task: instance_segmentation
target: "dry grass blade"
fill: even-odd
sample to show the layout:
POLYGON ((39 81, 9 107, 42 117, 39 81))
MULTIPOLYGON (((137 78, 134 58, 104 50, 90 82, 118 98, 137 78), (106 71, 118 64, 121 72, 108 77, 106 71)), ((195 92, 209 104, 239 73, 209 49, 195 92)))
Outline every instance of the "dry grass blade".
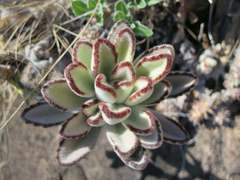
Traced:
POLYGON ((67 32, 67 33, 72 35, 76 37, 79 35, 65 28, 63 28, 63 27, 56 24, 54 24, 54 28, 59 29, 65 32, 67 32))
MULTIPOLYGON (((63 57, 71 48, 79 38, 81 38, 82 35, 85 31, 89 25, 91 21, 95 15, 96 11, 93 11, 93 12, 89 18, 87 22, 83 28, 72 42, 65 50, 57 59, 44 75, 40 80, 38 83, 39 87, 41 85, 54 68, 61 60, 63 57)), ((0 124, 0 131, 2 131, 16 115, 19 111, 24 105, 29 98, 32 97, 33 93, 34 92, 32 92, 28 94, 24 99, 18 106, 14 112, 11 115, 8 119, 0 124)), ((97 5, 98 7, 98 4, 97 5)))
POLYGON ((20 29, 22 29, 26 23, 30 18, 32 16, 28 16, 24 18, 23 19, 23 20, 19 22, 15 29, 11 35, 6 42, 3 48, 4 51, 8 46, 12 39, 16 34, 19 30, 20 29))
MULTIPOLYGON (((13 103, 17 98, 18 94, 17 96, 14 92, 14 87, 6 82, 5 81, 2 85, 6 88, 0 90, 0 99, 6 99, 3 104, 2 102, 0 106, 0 111, 5 113, 0 114, 0 122, 3 122, 7 120, 7 116, 10 112, 13 107, 14 103, 13 103)), ((6 167, 7 167, 9 168, 11 167, 8 167, 9 156, 9 147, 8 128, 7 128, 3 130, 5 131, 0 131, 0 145, 1 143, 0 152, 0 172, 3 172, 0 174, 0 178, 1 180, 1 175, 3 174, 4 177, 4 171, 6 171, 6 167)))
POLYGON ((38 42, 42 37, 46 37, 49 33, 51 31, 52 25, 55 21, 59 21, 64 14, 65 11, 62 10, 62 8, 57 0, 52 0, 50 1, 45 0, 41 1, 26 2, 22 0, 20 4, 16 5, 11 4, 9 8, 3 7, 1 11, 3 11, 1 15, 0 24, 0 31, 2 32, 2 36, 6 38, 5 44, 1 51, 6 50, 9 52, 13 52, 17 49, 21 50, 29 43, 34 42, 38 42), (11 49, 14 45, 15 49, 11 49), (55 10, 55 12, 52 11, 55 10))

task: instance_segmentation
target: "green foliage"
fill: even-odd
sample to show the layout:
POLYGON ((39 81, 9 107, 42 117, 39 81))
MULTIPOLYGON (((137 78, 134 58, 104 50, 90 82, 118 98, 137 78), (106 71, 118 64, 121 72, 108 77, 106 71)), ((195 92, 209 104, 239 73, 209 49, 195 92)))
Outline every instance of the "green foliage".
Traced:
POLYGON ((129 10, 129 8, 127 4, 122 0, 118 0, 115 4, 114 8, 113 19, 115 21, 126 20, 130 21, 132 20, 132 16, 129 10))
POLYGON ((135 21, 132 25, 132 28, 137 36, 145 37, 149 37, 153 35, 153 33, 152 29, 151 29, 148 27, 144 25, 139 21, 135 21))
POLYGON ((135 5, 138 9, 142 9, 146 7, 147 5, 146 0, 137 0, 139 1, 136 0, 134 3, 134 7, 135 5))
POLYGON ((116 21, 124 21, 128 22, 133 30, 136 34, 137 36, 144 37, 149 37, 153 35, 153 31, 148 27, 144 25, 139 21, 133 19, 133 17, 131 13, 131 9, 136 9, 136 8, 140 9, 138 8, 143 5, 139 4, 127 3, 123 0, 118 0, 115 4, 113 16, 113 20, 116 21))
POLYGON ((98 4, 98 0, 72 0, 72 10, 74 14, 74 15, 79 16, 88 16, 90 15, 92 11, 96 10, 96 17, 98 22, 100 26, 102 26, 104 21, 104 12, 105 0, 99 0, 99 2, 98 4))
POLYGON ((72 0, 72 7, 73 13, 77 16, 83 15, 83 14, 93 10, 96 6, 96 1, 94 0, 72 0))
POLYGON ((134 6, 139 9, 142 9, 148 7, 146 6, 150 6, 155 5, 161 2, 163 0, 134 0, 133 6, 134 6))
MULTIPOLYGON (((132 14, 132 10, 136 10, 145 8, 148 6, 156 5, 163 0, 139 0, 129 1, 127 2, 123 0, 118 0, 114 5, 114 10, 112 16, 112 17, 115 22, 120 21, 124 21, 128 23, 136 34, 137 36, 144 37, 149 37, 153 35, 153 33, 152 29, 147 26, 146 26, 139 21, 134 19, 133 15, 132 14)), ((102 26, 104 22, 104 11, 107 6, 107 2, 104 0, 92 0, 72 0, 72 9, 75 15, 78 16, 89 16, 92 11, 95 10, 96 12, 96 18, 98 22, 99 25, 102 26)))
POLYGON ((155 5, 161 2, 163 0, 146 0, 149 7, 150 6, 155 5))

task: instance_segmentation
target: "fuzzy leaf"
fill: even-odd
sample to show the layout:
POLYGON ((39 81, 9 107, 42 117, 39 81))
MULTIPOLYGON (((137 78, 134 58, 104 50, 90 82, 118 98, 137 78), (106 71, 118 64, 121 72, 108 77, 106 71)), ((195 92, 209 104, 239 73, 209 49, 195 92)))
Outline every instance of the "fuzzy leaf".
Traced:
POLYGON ((136 70, 137 76, 147 76, 153 81, 153 85, 157 83, 166 77, 166 76, 170 71, 173 63, 174 55, 174 51, 172 46, 170 45, 160 45, 162 46, 157 46, 151 49, 151 50, 148 54, 144 56, 137 62, 136 66, 136 70))
POLYGON ((25 109, 21 115, 21 118, 27 123, 33 124, 39 126, 47 127, 60 124, 67 120, 73 118, 71 117, 76 116, 72 113, 68 112, 64 112, 60 111, 55 108, 54 108, 47 103, 37 103, 25 109))
POLYGON ((78 113, 78 114, 64 123, 60 130, 60 135, 66 139, 69 138, 78 138, 83 137, 87 135, 91 128, 86 122, 85 123, 86 118, 82 113, 78 113))
POLYGON ((156 46, 155 46, 149 49, 148 49, 145 51, 139 56, 135 59, 135 64, 139 62, 139 60, 143 59, 145 56, 149 56, 158 55, 162 53, 165 53, 173 55, 173 60, 175 57, 175 51, 173 46, 169 44, 164 44, 156 46))
POLYGON ((125 102, 127 98, 128 98, 131 93, 133 88, 134 82, 124 81, 119 81, 121 82, 117 82, 114 86, 115 90, 117 94, 117 98, 116 103, 121 103, 125 102))
POLYGON ((102 115, 104 121, 109 124, 112 125, 118 124, 118 123, 123 121, 129 117, 131 113, 131 108, 124 106, 115 104, 111 104, 102 102, 99 104, 99 108, 102 115))
POLYGON ((43 86, 41 90, 43 96, 46 101, 51 105, 61 110, 78 111, 80 110, 82 104, 85 100, 85 98, 80 97, 73 93, 69 87, 64 79, 59 79, 57 80, 53 80, 49 81, 45 84, 43 86))
POLYGON ((127 29, 125 29, 119 32, 118 36, 118 40, 116 44, 115 43, 117 54, 118 52, 118 61, 124 61, 122 60, 128 61, 132 61, 134 57, 136 42, 135 36, 131 29, 129 28, 127 29))
POLYGON ((143 104, 150 105, 158 103, 163 99, 169 95, 171 91, 172 88, 170 83, 167 81, 162 81, 158 82, 154 87, 154 90, 152 94, 147 100, 142 103, 143 104))
POLYGON ((77 63, 79 62, 86 66, 89 70, 90 70, 92 55, 92 46, 90 42, 84 40, 80 40, 74 45, 73 50, 73 62, 77 62, 77 63))
POLYGON ((166 78, 166 80, 168 80, 172 86, 172 90, 170 94, 171 97, 175 97, 180 95, 193 89, 197 82, 197 78, 193 74, 184 72, 171 72, 166 78))
POLYGON ((107 82, 106 81, 106 76, 105 78, 104 74, 98 74, 95 80, 95 91, 98 98, 99 99, 106 102, 112 103, 116 102, 117 96, 115 89, 107 82))
POLYGON ((111 77, 114 82, 113 85, 117 94, 117 103, 123 103, 130 94, 133 88, 134 82, 136 78, 134 68, 131 62, 126 61, 122 61, 116 65, 112 72, 112 76, 111 77))
POLYGON ((121 157, 120 158, 127 166, 135 170, 144 170, 146 168, 150 161, 150 158, 146 151, 142 148, 139 148, 134 154, 127 158, 121 157))
POLYGON ((131 82, 135 80, 136 78, 135 72, 132 63, 131 63, 127 61, 123 61, 119 63, 115 66, 115 67, 112 72, 111 78, 115 81, 119 81, 117 82, 124 81, 129 81, 131 82))
POLYGON ((75 94, 76 94, 83 97, 92 97, 94 94, 94 84, 93 79, 89 73, 88 69, 83 64, 79 63, 72 63, 65 68, 64 74, 66 79, 69 86, 75 94))
POLYGON ((119 21, 115 23, 112 27, 108 35, 108 39, 111 43, 112 41, 112 44, 116 44, 118 39, 117 37, 118 37, 119 32, 125 29, 128 29, 129 28, 128 24, 124 23, 126 22, 119 21))
POLYGON ((139 136, 139 139, 141 143, 141 146, 147 149, 156 149, 160 147, 162 145, 163 141, 163 133, 160 122, 156 122, 157 127, 152 133, 152 134, 145 136, 139 136))
POLYGON ((99 103, 97 99, 90 99, 86 101, 85 101, 82 106, 82 111, 84 115, 89 116, 90 116, 96 113, 98 109, 98 103, 99 103))
POLYGON ((117 54, 115 48, 115 47, 111 42, 106 39, 99 39, 94 43, 93 48, 93 56, 91 65, 91 69, 93 73, 95 76, 99 73, 103 73, 104 74, 108 77, 110 77, 111 72, 117 61, 117 54))
POLYGON ((189 139, 189 134, 185 128, 179 123, 163 115, 156 111, 152 111, 156 116, 160 123, 163 131, 164 141, 169 142, 167 143, 179 144, 183 144, 187 142, 190 138, 189 139))
POLYGON ((135 36, 131 28, 126 24, 122 22, 117 23, 114 27, 113 27, 110 34, 109 35, 108 39, 115 45, 117 53, 118 53, 118 61, 132 61, 134 57, 136 42, 135 36))
POLYGON ((89 126, 95 127, 99 127, 104 125, 105 123, 105 121, 103 119, 100 111, 98 111, 98 112, 88 117, 88 119, 86 121, 89 126))
POLYGON ((113 149, 120 158, 126 159, 132 155, 137 149, 139 145, 139 142, 137 137, 133 132, 126 128, 122 125, 120 124, 118 124, 114 126, 108 126, 106 131, 106 135, 108 140, 112 146, 113 148, 113 149))
POLYGON ((78 139, 65 139, 61 140, 59 145, 58 152, 58 159, 60 164, 65 165, 71 165, 75 163, 87 155, 94 146, 95 145, 100 132, 100 128, 95 128, 91 130, 88 135, 82 138, 78 139))
POLYGON ((156 119, 152 112, 148 111, 143 111, 138 109, 134 109, 128 119, 126 119, 123 123, 132 131, 136 134, 138 135, 142 135, 146 136, 151 134, 155 131, 156 127, 156 122, 155 124, 156 119))
POLYGON ((137 79, 134 85, 134 87, 132 93, 127 99, 125 103, 128 105, 132 106, 138 104, 142 103, 144 101, 150 97, 153 91, 153 88, 151 80, 149 78, 145 77, 142 76, 137 79))

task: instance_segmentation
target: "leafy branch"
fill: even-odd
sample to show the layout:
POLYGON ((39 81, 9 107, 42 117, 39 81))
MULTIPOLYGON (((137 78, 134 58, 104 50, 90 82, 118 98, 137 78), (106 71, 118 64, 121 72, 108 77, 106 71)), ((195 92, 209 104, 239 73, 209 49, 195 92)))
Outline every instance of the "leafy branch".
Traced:
MULTIPOLYGON (((151 28, 143 24, 138 20, 136 20, 133 16, 132 11, 146 8, 147 7, 155 5, 161 2, 163 0, 138 0, 130 1, 118 0, 114 5, 114 9, 111 16, 114 22, 120 21, 124 21, 128 23, 133 30, 137 36, 144 37, 149 37, 153 35, 153 32, 151 28)), ((102 0, 98 3, 97 4, 98 0, 72 0, 72 7, 73 13, 77 16, 81 16, 85 14, 86 14, 87 17, 90 11, 96 10, 96 17, 98 25, 103 26, 104 22, 104 13, 106 9, 108 6, 108 4, 106 0, 102 0)))

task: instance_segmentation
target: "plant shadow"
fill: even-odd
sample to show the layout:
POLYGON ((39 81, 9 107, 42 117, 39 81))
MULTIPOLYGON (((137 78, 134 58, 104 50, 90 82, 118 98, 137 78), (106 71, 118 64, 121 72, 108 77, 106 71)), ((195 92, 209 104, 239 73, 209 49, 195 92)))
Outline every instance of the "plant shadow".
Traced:
MULTIPOLYGON (((149 164, 146 169, 141 172, 141 176, 139 180, 146 180, 149 176, 158 179, 170 179, 174 180, 179 179, 183 180, 198 179, 207 179, 220 180, 220 178, 210 172, 205 172, 201 165, 201 161, 197 160, 187 149, 191 147, 172 145, 164 143, 159 149, 152 151, 152 159, 154 163, 149 164)), ((111 168, 118 169, 125 165, 122 162, 113 151, 107 151, 106 154, 107 157, 112 160, 111 168)))

